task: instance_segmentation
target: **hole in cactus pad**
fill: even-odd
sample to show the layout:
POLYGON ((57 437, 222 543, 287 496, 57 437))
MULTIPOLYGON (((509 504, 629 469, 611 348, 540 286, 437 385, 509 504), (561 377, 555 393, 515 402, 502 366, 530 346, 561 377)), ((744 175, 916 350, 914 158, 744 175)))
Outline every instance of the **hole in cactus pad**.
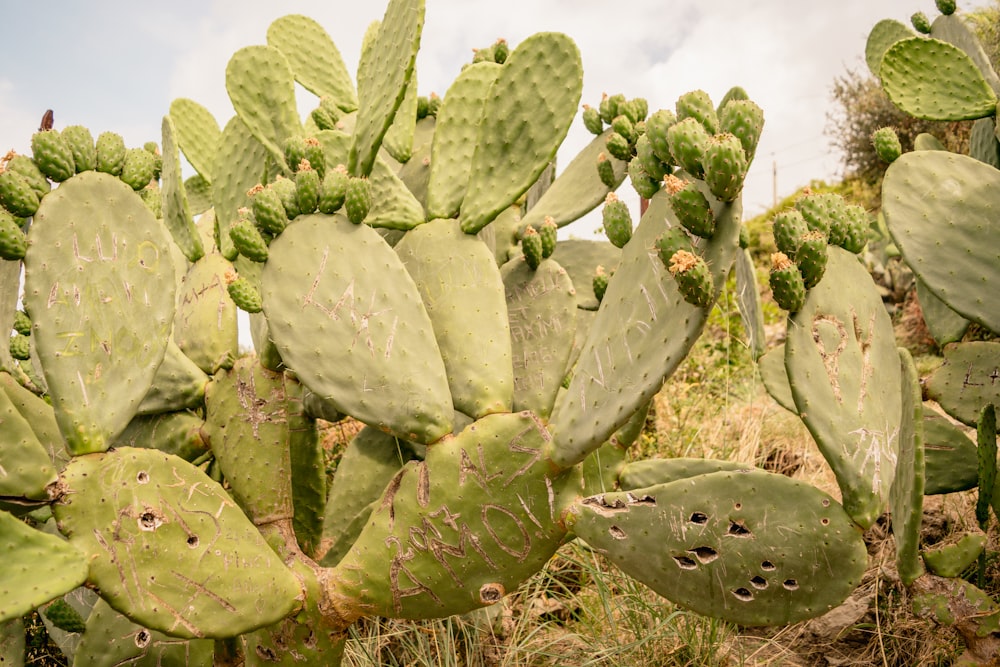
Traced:
POLYGON ((627 535, 620 527, 616 526, 611 526, 609 529, 609 533, 613 538, 618 540, 622 540, 626 539, 627 535))
POLYGON ((742 537, 749 537, 752 535, 751 531, 742 524, 731 520, 728 529, 727 534, 731 536, 742 537))
POLYGON ((798 589, 799 585, 795 579, 788 579, 783 582, 783 586, 788 590, 793 591, 798 589))
POLYGON ((762 590, 766 589, 768 585, 767 580, 758 575, 751 578, 750 582, 753 587, 757 589, 762 590))
POLYGON ((718 558, 718 552, 710 547, 704 546, 702 547, 698 547, 689 551, 695 554, 695 555, 699 561, 706 564, 711 562, 718 558))
POLYGON ((483 604, 493 604, 498 602, 505 596, 505 589, 500 583, 489 583, 483 585, 480 589, 480 599, 483 604))
POLYGON ((735 597, 740 600, 744 602, 751 602, 754 598, 752 593, 749 589, 741 587, 733 591, 732 592, 735 597))
POLYGON ((142 628, 135 636, 135 643, 138 648, 144 648, 150 643, 151 639, 151 634, 146 630, 142 628))
POLYGON ((192 535, 187 538, 186 543, 190 548, 194 548, 198 546, 199 542, 199 538, 196 535, 192 535))
POLYGON ((691 523, 699 524, 699 525, 707 523, 708 517, 705 513, 699 512, 693 512, 689 519, 691 523))
POLYGON ((141 531, 155 531, 163 522, 161 517, 155 512, 150 509, 148 509, 138 517, 138 525, 141 531))
POLYGON ((766 560, 761 563, 761 569, 765 571, 774 571, 777 567, 771 562, 766 560))
POLYGON ((136 479, 138 483, 143 484, 148 483, 149 479, 149 474, 145 471, 141 471, 136 474, 136 479))
POLYGON ((694 560, 689 557, 685 556, 673 556, 675 561, 681 569, 690 570, 697 569, 697 564, 694 560))

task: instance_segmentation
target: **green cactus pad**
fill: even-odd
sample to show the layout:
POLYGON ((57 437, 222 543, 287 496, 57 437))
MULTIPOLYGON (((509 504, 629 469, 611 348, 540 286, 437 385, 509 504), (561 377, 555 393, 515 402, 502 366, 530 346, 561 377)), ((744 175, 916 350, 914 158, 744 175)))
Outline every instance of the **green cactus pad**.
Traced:
POLYGON ((382 145, 388 155, 399 163, 404 163, 410 160, 413 154, 417 116, 417 89, 418 84, 417 73, 414 71, 407 86, 403 99, 393 118, 393 121, 383 138, 382 145))
POLYGON ((213 374, 220 368, 229 364, 239 354, 237 316, 235 305, 229 297, 225 282, 225 274, 232 269, 232 264, 216 252, 201 258, 189 268, 178 293, 173 333, 173 338, 179 348, 205 373, 213 374))
POLYGON ((164 116, 161 127, 163 149, 162 184, 161 189, 163 220, 173 239, 189 261, 194 262, 204 255, 204 248, 199 235, 196 231, 181 172, 179 149, 174 138, 175 132, 171 116, 164 116))
POLYGON ((16 497, 41 500, 47 498, 46 487, 57 480, 56 470, 48 452, 38 439, 30 424, 17 408, 4 390, 0 389, 0 497, 16 497))
POLYGON ((89 574, 86 556, 71 544, 57 536, 44 533, 29 526, 9 513, 0 510, 0 552, 4 565, 5 575, 0 586, 0 622, 20 617, 46 602, 64 594, 83 584, 89 574))
MULTIPOLYGON (((742 252, 737 253, 735 264, 735 276, 737 305, 746 339, 746 343, 754 359, 758 359, 766 350, 766 338, 761 290, 757 278, 757 270, 750 250, 744 247, 741 241, 742 252)), ((745 225, 741 225, 741 236, 746 229, 745 225)))
POLYGON ((996 412, 994 404, 987 404, 981 409, 977 425, 978 479, 978 490, 975 514, 981 530, 986 530, 990 521, 990 506, 994 505, 994 515, 999 515, 994 498, 996 494, 996 486, 998 478, 996 412))
POLYGON ((579 51, 571 39, 559 33, 538 33, 522 41, 510 54, 488 95, 471 168, 468 190, 462 203, 460 219, 465 233, 476 233, 530 188, 552 161, 573 120, 582 93, 582 65, 579 51))
POLYGON ((285 362, 311 390, 335 403, 341 411, 367 423, 383 427, 406 439, 427 443, 451 432, 452 404, 444 367, 429 319, 417 289, 401 261, 374 229, 364 225, 352 225, 345 217, 314 214, 298 218, 270 245, 270 257, 261 277, 261 291, 272 338, 285 362))
MULTIPOLYGON (((553 459, 556 464, 566 466, 577 463, 627 421, 639 406, 649 400, 684 357, 704 325, 708 310, 684 302, 673 278, 656 253, 656 240, 670 227, 679 226, 662 192, 654 197, 626 248, 582 349, 569 389, 558 399, 552 415, 553 459)), ((728 274, 738 247, 741 205, 737 202, 718 205, 716 233, 703 249, 717 291, 728 274)))
POLYGON ((207 639, 184 640, 138 625, 113 609, 104 600, 98 600, 87 619, 86 628, 77 647, 74 663, 94 667, 117 667, 124 664, 149 665, 184 665, 192 667, 209 667, 213 664, 214 642, 207 639))
POLYGON ((750 470, 739 472, 717 472, 636 490, 590 497, 572 505, 567 521, 573 531, 623 570, 674 603, 706 615, 749 626, 783 625, 823 614, 842 602, 860 582, 867 565, 867 552, 859 530, 835 500, 812 486, 776 474, 750 470))
POLYGON ((513 349, 514 410, 530 410, 544 419, 549 416, 568 364, 576 329, 577 301, 574 286, 565 269, 554 259, 545 259, 533 271, 524 260, 512 260, 502 267, 503 282, 506 295, 511 345, 513 349))
POLYGON ((594 165, 604 150, 606 132, 592 139, 571 161, 523 217, 522 226, 537 226, 547 217, 552 217, 558 226, 562 227, 580 218, 594 209, 605 200, 607 194, 624 181, 627 163, 606 155, 604 161, 611 173, 611 186, 604 182, 594 165))
POLYGON ((1000 405, 1000 383, 994 381, 1000 368, 1000 342, 975 341, 946 346, 944 350, 944 362, 926 379, 926 389, 929 398, 938 402, 943 410, 963 423, 972 426, 976 425, 982 406, 990 403, 1000 405))
POLYGON ((998 223, 995 213, 1000 182, 1000 173, 994 168, 967 156, 940 151, 917 151, 903 155, 890 166, 885 176, 883 212, 890 234, 909 265, 932 293, 966 318, 979 323, 995 332, 1000 332, 1000 291, 972 286, 998 284, 1000 277, 1000 253, 996 244, 982 242, 996 232, 998 223))
POLYGON ((865 58, 870 72, 878 78, 883 56, 887 50, 898 41, 915 36, 914 31, 902 22, 892 19, 883 19, 877 23, 870 32, 866 42, 865 58))
POLYGON ((679 458, 657 458, 634 461, 625 465, 619 476, 619 483, 622 491, 632 491, 679 480, 692 478, 701 475, 722 471, 734 472, 747 470, 747 464, 734 461, 683 457, 679 458))
POLYGON ((758 370, 767 393, 781 406, 792 413, 798 414, 798 410, 795 405, 784 364, 785 346, 784 342, 763 354, 758 360, 758 370))
POLYGON ((26 421, 38 441, 44 448, 50 460, 58 470, 69 460, 69 456, 65 450, 53 409, 46 401, 19 384, 10 373, 0 373, 0 391, 4 392, 14 407, 26 421))
MULTIPOLYGON (((293 73, 286 58, 281 51, 273 47, 256 45, 242 48, 234 53, 226 66, 226 88, 232 103, 239 117, 254 138, 264 146, 277 161, 284 162, 283 146, 288 137, 301 133, 301 125, 297 114, 293 73)), ((288 169, 294 169, 294 165, 288 165, 288 169)))
POLYGON ((363 49, 358 69, 358 113, 347 169, 354 176, 369 176, 383 138, 404 98, 406 89, 413 76, 417 51, 419 46, 424 21, 425 5, 424 0, 390 0, 382 20, 370 43, 363 49))
POLYGON ((228 637, 276 622, 297 607, 301 586, 223 489, 200 471, 179 458, 149 449, 121 448, 110 452, 74 458, 62 475, 63 498, 53 506, 53 512, 70 544, 90 555, 90 577, 110 606, 149 628, 180 637, 228 637))
POLYGON ((950 493, 968 490, 976 487, 978 483, 978 451, 975 444, 960 426, 956 426, 950 419, 925 408, 924 424, 925 450, 925 495, 950 493))
POLYGON ((290 450, 289 395, 286 379, 282 374, 267 370, 253 357, 241 357, 229 372, 220 372, 209 386, 206 395, 206 423, 211 447, 227 481, 234 499, 257 526, 293 517, 290 450))
POLYGON ((916 279, 915 284, 917 297, 925 323, 931 335, 937 344, 942 347, 950 343, 960 341, 968 329, 971 322, 950 308, 947 304, 932 293, 922 280, 916 279))
POLYGON ((434 129, 434 138, 431 150, 430 179, 427 184, 427 215, 432 218, 451 218, 457 216, 469 184, 469 175, 486 98, 490 88, 500 73, 501 67, 495 63, 483 62, 464 68, 445 93, 434 129))
POLYGON ((568 273, 574 286, 582 286, 576 290, 577 308, 596 310, 598 305, 585 286, 592 282, 596 266, 603 266, 609 274, 614 272, 621 259, 622 251, 606 241, 577 239, 568 239, 557 243, 556 248, 551 258, 560 264, 568 273))
POLYGON ((785 356, 785 364, 797 410, 835 474, 843 496, 845 509, 862 527, 869 527, 885 508, 899 446, 901 403, 898 356, 891 322, 870 276, 854 255, 831 246, 825 279, 808 293, 804 306, 789 319, 785 356))
POLYGON ((492 253, 481 239, 462 233, 454 220, 439 219, 423 224, 404 236, 394 248, 416 284, 431 321, 445 367, 455 409, 475 418, 496 412, 510 412, 515 387, 510 337, 506 335, 508 312, 504 299, 503 280, 492 253))
POLYGON ((31 241, 25 261, 25 304, 38 328, 33 334, 59 424, 70 450, 77 454, 104 450, 129 421, 149 387, 164 354, 174 312, 174 269, 168 254, 170 241, 163 228, 131 189, 116 178, 97 172, 85 172, 70 179, 46 197, 35 218, 31 241))
POLYGON ((975 119, 993 115, 998 101, 997 97, 972 59, 957 46, 932 38, 912 37, 895 42, 883 55, 879 71, 883 89, 895 105, 910 115, 923 119, 949 121, 975 119))
POLYGON ((301 15, 287 15, 273 21, 267 31, 267 43, 284 54, 294 73, 296 81, 320 98, 327 97, 343 111, 350 112, 358 108, 358 100, 351 77, 336 46, 322 26, 312 19, 301 15))
POLYGON ((136 416, 115 441, 114 447, 148 447, 177 456, 187 461, 191 462, 205 455, 209 450, 207 439, 208 435, 204 420, 193 412, 185 410, 152 415, 136 416))
POLYGON ((542 453, 548 435, 538 418, 526 413, 491 415, 478 420, 458 434, 428 447, 425 461, 408 463, 391 481, 359 538, 330 575, 346 619, 362 613, 404 618, 429 618, 461 613, 498 602, 550 558, 566 533, 557 521, 563 494, 573 474, 554 477, 542 453))
POLYGON ((205 386, 208 382, 209 378, 196 364, 181 351, 171 338, 167 344, 163 360, 155 373, 150 389, 143 398, 137 409, 137 414, 156 414, 164 412, 198 407, 204 396, 205 386))
POLYGON ((973 61, 990 86, 995 92, 1000 90, 1000 77, 998 77, 991 59, 983 47, 972 22, 962 15, 956 16, 942 9, 942 16, 938 16, 932 24, 931 37, 953 44, 965 52, 973 61))
POLYGON ((261 182, 268 151, 263 144, 257 141, 239 117, 234 117, 227 123, 220 138, 215 171, 213 175, 212 202, 215 213, 217 229, 216 240, 222 255, 231 261, 236 258, 237 253, 229 234, 229 229, 239 218, 239 209, 248 206, 250 202, 247 192, 254 186, 261 182))
POLYGON ((923 425, 924 421, 919 377, 911 355, 905 348, 899 348, 899 355, 902 374, 902 407, 899 437, 899 451, 890 493, 893 533, 896 545, 896 565, 902 581, 908 586, 925 572, 919 554, 919 547, 923 502, 925 491, 925 470, 923 425))
POLYGON ((377 501, 388 484, 406 462, 414 459, 415 455, 409 444, 374 428, 366 426, 354 436, 345 448, 337 467, 337 472, 330 487, 324 519, 323 538, 320 549, 320 564, 331 567, 337 564, 360 533, 377 501))
POLYGON ((216 155, 218 151, 222 133, 221 129, 214 117, 205 107, 194 101, 186 98, 177 98, 171 102, 169 116, 172 121, 176 143, 191 166, 209 183, 213 182, 216 155))
POLYGON ((939 544, 923 550, 921 555, 928 571, 938 576, 945 577, 959 577, 972 566, 983 552, 986 546, 986 535, 982 533, 969 533, 961 537, 958 541, 945 544, 939 544))

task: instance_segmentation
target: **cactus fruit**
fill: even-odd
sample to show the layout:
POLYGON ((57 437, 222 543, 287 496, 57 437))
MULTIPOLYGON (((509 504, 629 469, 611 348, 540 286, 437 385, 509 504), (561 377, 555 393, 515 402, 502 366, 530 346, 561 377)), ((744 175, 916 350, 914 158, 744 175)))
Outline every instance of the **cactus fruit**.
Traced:
POLYGON ((677 282, 679 290, 686 301, 691 304, 703 308, 711 305, 714 297, 714 290, 711 275, 705 260, 699 256, 683 250, 678 250, 670 259, 669 270, 677 282))
POLYGON ((557 242, 557 233, 558 227, 554 219, 550 216, 546 216, 537 230, 542 241, 542 258, 547 258, 551 256, 555 250, 557 242))
POLYGON ((62 138, 68 145, 73 155, 75 168, 78 173, 95 169, 97 162, 96 148, 94 139, 89 129, 81 125, 72 125, 64 128, 61 132, 62 138))
POLYGON ((12 215, 18 217, 28 217, 33 215, 39 206, 39 197, 28 181, 21 173, 3 167, 0 171, 0 204, 12 215))
POLYGON ((599 135, 603 133, 604 129, 604 124, 601 118, 598 110, 588 105, 583 105, 582 118, 586 129, 594 135, 599 135))
POLYGON ((50 179, 57 182, 65 181, 76 173, 74 155, 69 145, 56 130, 44 130, 33 134, 31 141, 33 158, 41 172, 50 179))
POLYGON ((267 243, 250 218, 250 210, 245 208, 241 210, 240 220, 230 227, 229 234, 235 247, 240 254, 254 262, 265 262, 268 257, 267 243))
POLYGON ((616 187, 617 181, 614 171, 614 166, 605 153, 601 152, 598 156, 597 161, 597 170, 600 180, 606 187, 611 188, 616 187))
POLYGON ((24 258, 27 247, 27 238, 17 219, 6 210, 0 208, 0 259, 17 261, 24 258))
POLYGON ((742 189, 748 166, 748 162, 740 139, 728 132, 712 136, 706 144, 702 160, 705 182, 710 190, 720 201, 730 202, 736 199, 742 189))
POLYGON ((147 186, 153 178, 156 166, 154 156, 148 151, 143 148, 133 148, 127 150, 122 165, 120 176, 121 180, 134 190, 138 191, 147 186))
POLYGON ((227 292, 239 309, 251 314, 261 312, 262 308, 262 301, 260 293, 256 286, 248 278, 232 275, 231 280, 227 278, 227 292))
POLYGON ((775 302, 783 309, 792 313, 799 311, 805 303, 806 289, 802 276, 794 262, 786 255, 779 251, 771 255, 772 265, 769 275, 769 282, 775 302))
POLYGON ((126 147, 123 138, 117 133, 106 131, 99 134, 95 144, 96 158, 95 167, 97 171, 106 173, 116 176, 120 174, 123 167, 126 153, 126 147))
POLYGON ((645 135, 648 139, 653 152, 664 164, 673 165, 675 162, 667 138, 667 130, 677 122, 676 114, 670 110, 660 109, 649 116, 646 121, 646 131, 645 135))
POLYGON ((719 119, 720 132, 732 134, 738 138, 742 146, 747 163, 752 161, 763 129, 764 117, 762 109, 755 103, 748 99, 731 99, 720 106, 719 119))
POLYGON ((618 198, 616 194, 612 192, 607 195, 602 212, 602 217, 604 230, 611 243, 621 249, 632 238, 633 225, 631 215, 626 204, 618 198))
POLYGON ((956 10, 956 0, 935 0, 935 4, 938 10, 944 15, 948 16, 953 14, 956 10))
POLYGON ((277 187, 258 185, 246 192, 252 203, 253 217, 261 231, 273 235, 278 235, 284 230, 290 220, 277 187))
POLYGON ((706 130, 709 135, 713 135, 719 132, 719 121, 716 110, 708 94, 702 90, 695 90, 684 94, 679 97, 675 104, 677 118, 679 122, 687 118, 694 118, 706 130))
MULTIPOLYGON (((298 204, 298 198, 294 180, 280 176, 266 186, 271 189, 277 194, 285 211, 286 217, 290 220, 295 218, 301 213, 298 204)), ((276 229, 280 224, 280 220, 275 220, 274 224, 276 229)))
POLYGON ((31 322, 30 318, 24 310, 19 310, 14 313, 13 330, 21 335, 30 336, 31 332, 31 322))
POLYGON ((599 304, 602 301, 608 285, 609 276, 604 267, 600 265, 598 265, 595 270, 594 276, 592 282, 592 286, 593 292, 599 304))
POLYGON ((56 627, 66 632, 75 633, 81 633, 85 631, 86 627, 85 621, 78 611, 60 597, 48 604, 43 611, 44 616, 56 627))
POLYGON ((11 356, 17 360, 26 361, 30 359, 30 338, 22 334, 18 334, 9 338, 9 348, 11 356))
POLYGON ((330 96, 324 96, 320 98, 318 107, 311 111, 310 116, 320 130, 336 130, 342 113, 330 96))
POLYGON ((665 268, 669 268, 671 263, 671 259, 677 251, 682 250, 693 254, 695 251, 691 240, 682 227, 678 226, 667 230, 657 239, 656 244, 657 252, 662 264, 665 268))
POLYGON ((872 135, 872 142, 877 154, 881 160, 887 163, 891 163, 899 157, 902 153, 901 144, 894 128, 890 127, 883 127, 876 130, 872 135))
POLYGON ((696 236, 703 238, 711 238, 715 230, 715 217, 710 204, 705 196, 692 181, 688 181, 669 174, 664 179, 664 185, 669 195, 670 206, 680 223, 690 232, 696 236))
POLYGON ((51 189, 51 185, 46 177, 39 169, 34 160, 24 155, 15 154, 12 150, 3 159, 0 163, 5 168, 19 174, 24 177, 28 184, 37 195, 39 199, 45 196, 51 189))
POLYGON ((346 196, 349 177, 345 166, 341 164, 332 169, 328 170, 321 183, 319 199, 317 203, 317 208, 321 213, 330 214, 336 213, 343 206, 346 196))
POLYGON ((919 33, 927 35, 931 34, 931 23, 925 12, 916 12, 910 16, 911 26, 919 33))
POLYGON ((308 159, 303 159, 298 166, 295 176, 296 191, 298 207, 301 214, 313 213, 317 210, 320 194, 320 174, 318 170, 313 169, 308 159))
POLYGON ((522 237, 521 242, 524 258, 529 267, 533 270, 537 269, 543 258, 543 244, 540 234, 532 227, 528 227, 525 231, 522 237))
POLYGON ((804 287, 808 290, 815 286, 822 278, 825 271, 828 255, 827 251, 828 243, 825 235, 817 231, 809 231, 803 236, 795 255, 795 261, 803 278, 804 287))
POLYGON ((628 164, 628 171, 630 182, 633 188, 642 199, 651 199, 660 190, 660 182, 648 174, 639 159, 632 159, 628 164))
POLYGON ((666 138, 673 161, 683 169, 696 178, 702 178, 704 174, 704 166, 703 162, 705 151, 712 136, 698 120, 689 117, 679 120, 667 129, 666 138))
POLYGON ((372 189, 371 182, 366 178, 351 177, 348 181, 345 196, 344 206, 345 212, 349 220, 356 224, 362 223, 368 215, 372 205, 372 189))
POLYGON ((612 131, 606 138, 606 147, 609 154, 618 160, 629 161, 632 157, 632 146, 626 137, 618 132, 612 131))

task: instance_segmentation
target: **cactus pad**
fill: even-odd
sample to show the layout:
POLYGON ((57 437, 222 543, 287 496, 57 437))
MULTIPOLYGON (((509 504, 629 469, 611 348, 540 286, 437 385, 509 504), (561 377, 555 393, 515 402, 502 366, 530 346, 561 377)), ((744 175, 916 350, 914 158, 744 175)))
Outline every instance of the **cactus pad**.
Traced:
POLYGON ((859 530, 833 498, 811 486, 773 473, 749 470, 740 472, 720 471, 627 492, 611 493, 586 498, 571 507, 567 521, 576 534, 626 572, 671 601, 695 611, 744 625, 781 625, 821 615, 841 603, 859 583, 867 565, 867 552, 859 530))
POLYGON ((298 581, 224 491, 200 471, 179 458, 149 449, 120 448, 110 452, 74 458, 64 472, 60 489, 63 494, 53 508, 54 515, 73 546, 90 555, 90 577, 110 606, 149 628, 180 637, 229 637, 275 622, 294 609, 301 591, 298 581))

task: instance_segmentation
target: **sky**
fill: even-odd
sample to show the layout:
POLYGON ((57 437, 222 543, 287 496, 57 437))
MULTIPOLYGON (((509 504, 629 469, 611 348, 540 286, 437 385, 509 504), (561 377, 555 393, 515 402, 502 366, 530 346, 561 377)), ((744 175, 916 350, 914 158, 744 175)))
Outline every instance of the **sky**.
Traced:
MULTIPOLYGON (((745 216, 755 215, 814 179, 836 181, 841 175, 840 159, 827 134, 829 113, 835 109, 831 94, 833 79, 852 70, 866 71, 863 56, 868 30, 883 17, 907 22, 915 10, 936 16, 933 0, 753 0, 632 0, 624 5, 604 0, 427 0, 425 24, 417 65, 419 94, 444 93, 473 51, 503 37, 513 46, 536 31, 560 31, 575 39, 585 66, 582 102, 596 106, 604 92, 648 99, 650 111, 673 107, 678 96, 690 90, 703 89, 716 103, 731 86, 740 85, 765 112, 765 128, 743 192, 745 216)), ((225 90, 225 68, 231 54, 243 46, 264 43, 269 22, 285 14, 304 14, 318 21, 333 38, 350 72, 356 71, 362 37, 368 24, 382 17, 384 3, 337 0, 289 0, 265 3, 259 0, 173 0, 168 3, 103 0, 92 2, 0 0, 0 21, 5 29, 5 56, 0 62, 0 151, 30 152, 30 139, 46 109, 53 109, 56 129, 73 124, 87 125, 95 136, 106 129, 121 133, 129 147, 159 140, 161 121, 173 98, 187 97, 207 107, 222 127, 234 113, 225 90)), ((591 139, 578 116, 558 156, 557 165, 565 165, 591 139)), ((304 118, 316 100, 301 90, 299 112, 304 118)), ((960 12, 984 5, 988 0, 959 0, 960 12)))

